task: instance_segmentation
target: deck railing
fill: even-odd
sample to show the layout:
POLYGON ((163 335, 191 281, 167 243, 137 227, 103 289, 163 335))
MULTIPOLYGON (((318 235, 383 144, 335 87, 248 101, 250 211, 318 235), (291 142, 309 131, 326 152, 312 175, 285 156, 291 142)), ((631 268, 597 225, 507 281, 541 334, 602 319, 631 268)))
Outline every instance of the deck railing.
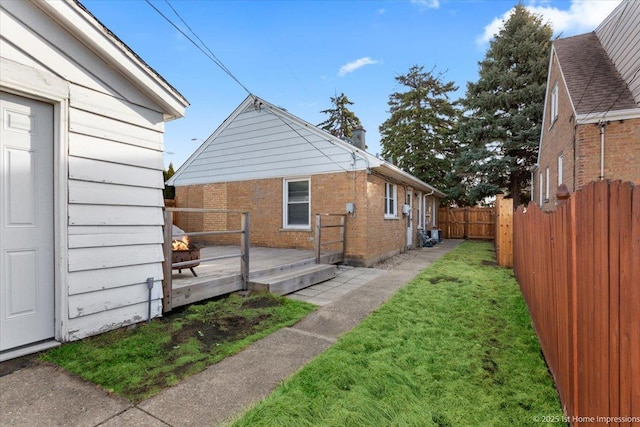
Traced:
POLYGON ((163 284, 163 312, 168 312, 173 308, 172 299, 172 269, 182 267, 186 268, 191 264, 193 264, 193 260, 173 264, 172 245, 173 237, 172 233, 173 217, 173 212, 199 213, 236 214, 240 214, 240 229, 234 230, 217 230, 193 232, 185 232, 181 235, 192 237, 193 236, 212 236, 234 234, 240 234, 240 254, 226 255, 199 259, 200 262, 205 262, 231 258, 240 257, 240 267, 243 291, 248 289, 250 256, 250 219, 249 212, 236 210, 214 209, 184 208, 164 208, 164 252, 163 273, 164 277, 163 284))
POLYGON ((345 236, 346 214, 317 213, 315 223, 315 237, 314 246, 316 261, 319 265, 321 258, 321 246, 328 245, 339 243, 341 243, 341 258, 344 259, 345 249, 345 236), (322 229, 326 229, 328 228, 340 228, 337 239, 335 240, 324 242, 322 240, 322 229), (324 218, 329 218, 332 217, 339 217, 340 221, 338 224, 327 224, 323 225, 322 220, 324 218))

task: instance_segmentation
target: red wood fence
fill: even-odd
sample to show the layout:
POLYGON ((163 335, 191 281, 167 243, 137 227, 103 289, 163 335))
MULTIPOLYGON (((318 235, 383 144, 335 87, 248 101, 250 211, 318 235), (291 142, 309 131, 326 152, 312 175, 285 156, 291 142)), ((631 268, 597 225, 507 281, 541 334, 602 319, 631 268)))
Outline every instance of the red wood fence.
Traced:
POLYGON ((567 417, 573 425, 603 425, 640 426, 640 188, 628 183, 602 181, 590 184, 573 194, 570 200, 551 213, 544 213, 532 204, 525 211, 521 206, 514 216, 514 269, 550 369, 553 374, 567 417), (609 421, 607 417, 624 417, 609 421))

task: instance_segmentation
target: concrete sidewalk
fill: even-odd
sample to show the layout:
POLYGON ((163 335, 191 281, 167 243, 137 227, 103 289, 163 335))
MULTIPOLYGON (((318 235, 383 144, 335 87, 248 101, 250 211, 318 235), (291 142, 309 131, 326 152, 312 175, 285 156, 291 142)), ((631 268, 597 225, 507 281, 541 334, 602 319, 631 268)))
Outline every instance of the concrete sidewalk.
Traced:
POLYGON ((343 269, 337 277, 293 297, 322 304, 320 308, 292 327, 280 330, 251 345, 236 355, 229 357, 153 397, 136 405, 107 393, 96 386, 72 376, 60 369, 47 365, 38 365, 19 370, 0 379, 0 426, 150 426, 212 426, 232 419, 265 397, 283 381, 320 353, 333 344, 340 335, 349 331, 435 260, 458 245, 461 240, 448 240, 431 248, 421 248, 410 251, 411 256, 391 270, 361 269, 343 269))

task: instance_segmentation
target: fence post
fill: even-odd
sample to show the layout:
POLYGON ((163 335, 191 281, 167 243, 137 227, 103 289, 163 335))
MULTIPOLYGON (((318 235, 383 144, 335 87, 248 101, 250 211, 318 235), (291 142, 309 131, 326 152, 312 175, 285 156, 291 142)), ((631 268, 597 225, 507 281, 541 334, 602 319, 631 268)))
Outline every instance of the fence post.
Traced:
POLYGON ((248 291, 249 279, 250 249, 250 221, 249 212, 243 212, 241 215, 241 228, 242 232, 241 239, 241 271, 243 290, 248 291))
POLYGON ((172 229, 173 223, 172 212, 165 210, 164 211, 164 222, 163 239, 164 243, 163 248, 164 257, 163 264, 163 312, 165 313, 172 310, 172 240, 172 229))
POLYGON ((513 199, 505 199, 503 194, 496 195, 495 214, 495 241, 497 261, 500 266, 509 267, 513 267, 513 199))

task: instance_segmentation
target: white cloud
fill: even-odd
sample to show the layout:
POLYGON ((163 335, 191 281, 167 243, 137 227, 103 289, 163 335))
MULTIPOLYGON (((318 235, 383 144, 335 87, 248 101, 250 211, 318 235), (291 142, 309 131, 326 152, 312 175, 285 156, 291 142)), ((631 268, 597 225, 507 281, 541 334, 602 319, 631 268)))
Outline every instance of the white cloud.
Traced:
POLYGON ((422 9, 428 8, 435 9, 439 8, 440 4, 440 0, 411 0, 411 3, 417 5, 422 9))
MULTIPOLYGON (((542 16, 543 22, 547 22, 551 24, 555 35, 560 35, 564 37, 593 31, 613 10, 623 0, 572 0, 569 9, 563 10, 549 6, 546 1, 536 5, 535 1, 526 6, 527 10, 542 16)), ((501 16, 496 18, 489 24, 485 28, 483 34, 476 37, 476 42, 481 45, 489 42, 499 31, 502 27, 503 22, 508 19, 513 10, 512 8, 501 16)))
POLYGON ((381 61, 371 59, 370 57, 364 57, 348 63, 340 67, 338 74, 339 77, 343 77, 348 74, 366 65, 376 64, 381 61))

